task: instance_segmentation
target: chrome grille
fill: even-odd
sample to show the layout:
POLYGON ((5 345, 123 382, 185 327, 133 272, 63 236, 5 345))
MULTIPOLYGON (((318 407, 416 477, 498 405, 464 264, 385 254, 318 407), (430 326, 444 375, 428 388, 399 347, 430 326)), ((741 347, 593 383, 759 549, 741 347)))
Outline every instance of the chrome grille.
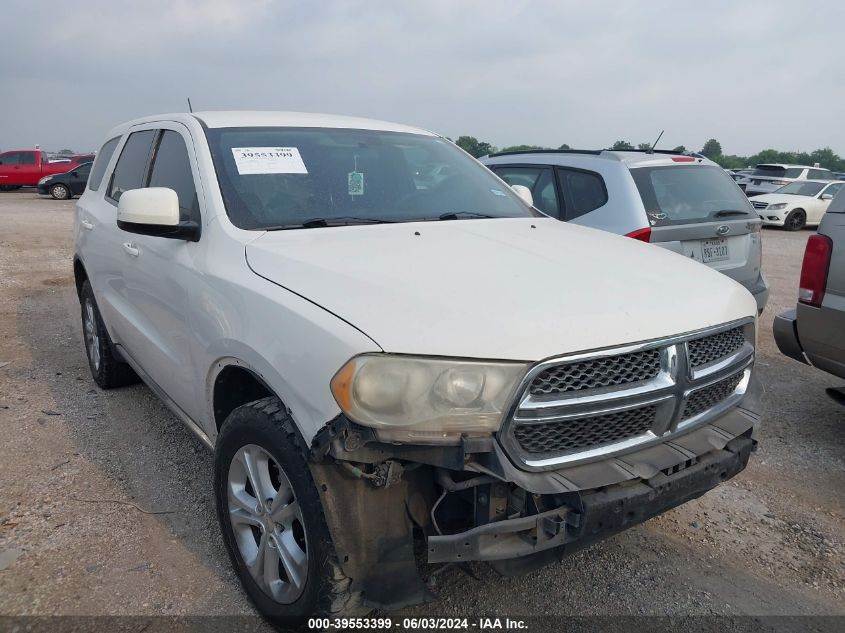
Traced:
POLYGON ((594 359, 556 366, 539 373, 530 385, 530 392, 534 395, 548 395, 627 384, 655 378, 660 370, 659 350, 652 349, 633 353, 594 359))
POLYGON ((506 451, 527 470, 545 470, 623 452, 648 443, 662 441, 673 434, 691 429, 710 420, 709 411, 716 415, 739 403, 746 390, 754 357, 752 318, 685 335, 610 349, 571 355, 541 362, 530 370, 520 386, 517 397, 498 435, 506 451))
POLYGON ((768 206, 768 204, 764 202, 758 201, 752 201, 752 206, 756 209, 766 209, 768 206))
POLYGON ((740 326, 721 333, 689 341, 688 344, 690 365, 694 368, 702 366, 723 358, 738 351, 745 344, 745 337, 740 326))
POLYGON ((716 406, 724 401, 731 395, 742 380, 744 372, 739 373, 717 382, 707 387, 697 390, 689 395, 685 404, 683 413, 682 420, 686 420, 716 406))
POLYGON ((564 452, 595 447, 647 433, 653 425, 656 413, 655 405, 640 408, 581 418, 570 419, 546 423, 520 425, 515 430, 515 436, 521 447, 528 453, 564 452))

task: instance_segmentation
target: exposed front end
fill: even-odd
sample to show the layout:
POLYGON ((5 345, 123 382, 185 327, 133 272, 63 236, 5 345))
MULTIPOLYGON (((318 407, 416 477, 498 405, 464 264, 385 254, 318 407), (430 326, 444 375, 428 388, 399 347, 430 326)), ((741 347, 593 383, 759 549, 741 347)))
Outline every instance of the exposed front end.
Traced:
POLYGON ((325 484, 323 499, 340 553, 355 557, 346 572, 367 588, 367 595, 386 597, 372 603, 377 606, 400 606, 426 599, 427 591, 418 581, 395 584, 397 576, 383 573, 387 559, 396 573, 415 575, 412 529, 416 525, 424 539, 429 563, 487 561, 502 574, 520 573, 611 535, 701 495, 745 469, 759 420, 759 387, 753 375, 756 323, 750 318, 675 337, 553 358, 531 365, 513 391, 497 432, 487 436, 469 434, 442 445, 390 443, 371 429, 340 417, 315 442, 315 477, 325 484), (388 525, 364 547, 345 536, 388 525), (377 521, 362 509, 378 502, 377 521))

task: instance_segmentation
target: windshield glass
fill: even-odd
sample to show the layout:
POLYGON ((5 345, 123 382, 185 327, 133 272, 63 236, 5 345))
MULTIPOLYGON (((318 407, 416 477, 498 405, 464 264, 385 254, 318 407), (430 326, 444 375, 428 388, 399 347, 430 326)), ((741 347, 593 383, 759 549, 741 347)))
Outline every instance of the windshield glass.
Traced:
POLYGON ((801 181, 796 181, 777 189, 775 193, 782 194, 809 196, 814 196, 818 194, 825 185, 825 183, 821 183, 801 181))
POLYGON ((448 141, 439 137, 382 131, 326 128, 222 128, 206 130, 228 216, 236 226, 246 229, 277 229, 386 222, 497 217, 530 217, 538 215, 490 172, 448 141))
POLYGON ((720 220, 754 214, 748 199, 728 175, 719 167, 703 165, 644 167, 631 169, 631 173, 640 193, 651 226, 681 224, 711 220, 720 220))

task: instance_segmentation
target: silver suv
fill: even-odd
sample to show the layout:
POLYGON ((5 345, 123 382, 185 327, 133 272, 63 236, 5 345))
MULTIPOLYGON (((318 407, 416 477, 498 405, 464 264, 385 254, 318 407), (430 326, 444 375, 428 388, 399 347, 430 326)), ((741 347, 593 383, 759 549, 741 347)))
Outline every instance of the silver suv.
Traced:
POLYGON ((501 153, 483 157, 480 161, 511 185, 523 185, 531 191, 536 208, 558 219, 608 231, 656 244, 708 265, 742 284, 754 295, 760 313, 768 300, 769 287, 761 269, 760 219, 741 190, 721 167, 704 158, 663 151, 555 150, 501 153))

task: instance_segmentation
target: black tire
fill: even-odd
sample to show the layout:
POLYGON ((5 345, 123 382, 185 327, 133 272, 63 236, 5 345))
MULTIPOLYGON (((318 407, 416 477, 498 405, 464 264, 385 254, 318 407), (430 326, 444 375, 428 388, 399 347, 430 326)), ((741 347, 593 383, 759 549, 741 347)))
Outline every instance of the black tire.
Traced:
POLYGON ((21 188, 21 186, 19 185, 2 185, 4 186, 0 186, 0 191, 7 192, 16 190, 21 188))
POLYGON ((80 300, 83 329, 83 334, 88 362, 91 373, 97 385, 104 389, 108 389, 125 386, 138 382, 139 378, 130 366, 115 356, 110 338, 104 325, 89 282, 86 280, 81 287, 80 300))
POLYGON ((277 626, 287 630, 302 627, 310 617, 344 617, 365 615, 369 610, 360 604, 360 593, 351 591, 351 580, 342 571, 324 515, 319 495, 308 466, 305 446, 285 406, 275 397, 267 397, 236 408, 224 422, 216 443, 214 465, 214 486, 218 518, 229 557, 246 593, 261 615, 277 626), (251 445, 259 447, 272 457, 288 479, 300 508, 307 560, 307 576, 300 595, 288 605, 278 601, 265 592, 252 576, 240 552, 230 518, 229 493, 229 472, 233 461, 240 450, 251 445))
POLYGON ((50 186, 49 192, 52 197, 57 200, 67 200, 72 198, 72 193, 69 186, 62 183, 58 183, 50 186))
POLYGON ((806 224, 806 213, 801 209, 796 209, 789 213, 784 222, 784 229, 788 231, 797 231, 803 229, 806 224))

